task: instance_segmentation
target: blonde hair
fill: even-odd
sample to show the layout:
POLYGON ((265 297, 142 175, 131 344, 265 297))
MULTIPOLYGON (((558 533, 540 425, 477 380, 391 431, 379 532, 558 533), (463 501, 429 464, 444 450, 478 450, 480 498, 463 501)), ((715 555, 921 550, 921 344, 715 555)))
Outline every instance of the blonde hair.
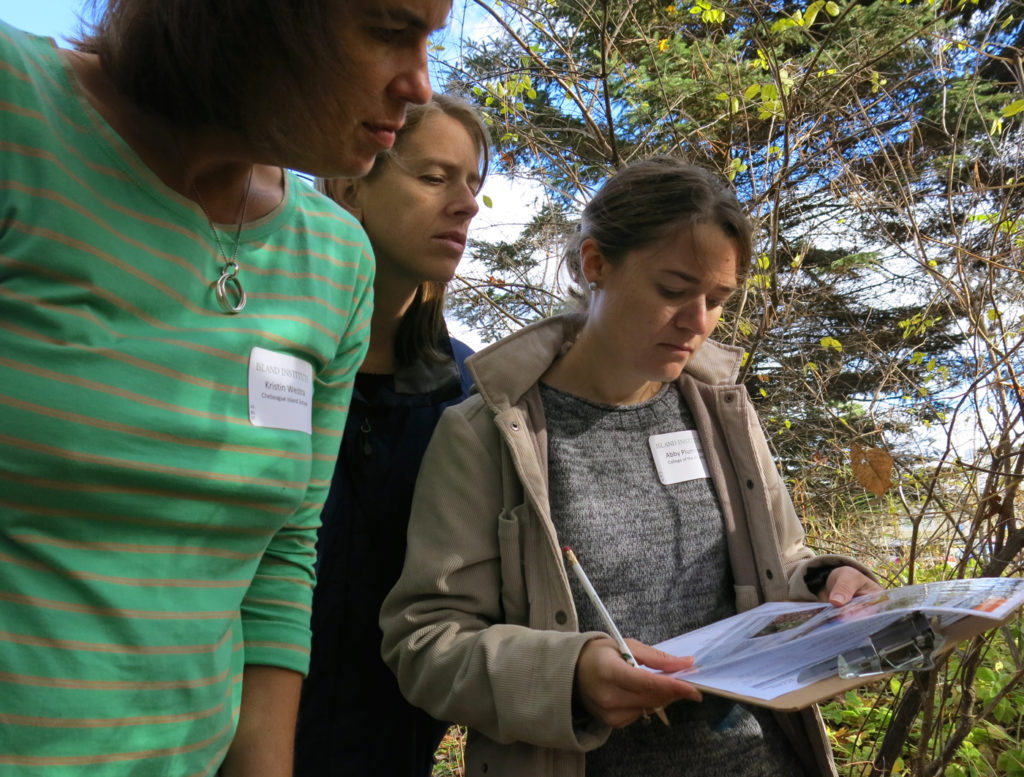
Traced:
MULTIPOLYGON (((448 360, 448 354, 441 349, 441 340, 447 331, 444 321, 446 283, 438 281, 424 281, 419 287, 397 330, 394 346, 394 354, 399 365, 409 365, 420 358, 441 362, 448 360)), ((478 111, 463 99, 449 95, 434 94, 426 104, 408 106, 405 125, 397 133, 394 147, 378 155, 372 168, 364 179, 371 180, 379 175, 397 157, 405 139, 412 135, 428 116, 440 114, 453 118, 463 126, 475 145, 479 159, 480 188, 488 172, 490 156, 490 135, 478 111)), ((317 190, 340 202, 332 190, 335 183, 347 180, 317 178, 314 183, 317 190)))

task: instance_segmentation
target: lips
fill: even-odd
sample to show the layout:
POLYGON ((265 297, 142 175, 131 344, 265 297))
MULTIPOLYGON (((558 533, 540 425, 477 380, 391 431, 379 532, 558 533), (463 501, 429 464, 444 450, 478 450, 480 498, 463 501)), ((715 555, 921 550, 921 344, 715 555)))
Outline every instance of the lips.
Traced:
POLYGON ((685 345, 679 345, 671 343, 660 343, 661 346, 670 350, 682 353, 692 353, 694 349, 693 346, 685 345))
POLYGON ((379 123, 363 122, 363 127, 383 150, 390 149, 394 144, 397 132, 403 124, 390 122, 384 123, 379 123))
POLYGON ((449 231, 432 236, 436 239, 442 240, 458 244, 462 248, 464 248, 466 244, 466 234, 456 231, 449 231))

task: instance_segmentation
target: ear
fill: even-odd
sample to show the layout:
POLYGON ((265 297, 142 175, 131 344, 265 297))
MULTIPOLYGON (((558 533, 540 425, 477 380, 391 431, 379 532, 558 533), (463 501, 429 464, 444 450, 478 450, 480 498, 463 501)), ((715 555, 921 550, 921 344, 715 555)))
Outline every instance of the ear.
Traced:
POLYGON ((595 282, 600 286, 605 279, 612 266, 605 258, 594 238, 587 238, 582 241, 580 248, 581 267, 585 278, 587 282, 595 282))
POLYGON ((362 221, 362 216, 359 198, 359 179, 347 178, 333 178, 325 181, 325 189, 330 198, 350 212, 357 220, 362 221))

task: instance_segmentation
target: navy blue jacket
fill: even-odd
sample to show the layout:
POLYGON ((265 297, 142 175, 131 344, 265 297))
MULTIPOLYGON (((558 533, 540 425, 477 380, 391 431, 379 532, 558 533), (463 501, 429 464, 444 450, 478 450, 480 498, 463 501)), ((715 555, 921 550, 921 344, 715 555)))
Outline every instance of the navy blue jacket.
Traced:
POLYGON ((472 381, 463 364, 472 349, 450 338, 451 361, 444 363, 422 361, 396 371, 394 376, 358 374, 331 489, 324 508, 318 542, 318 577, 313 599, 311 666, 303 688, 296 739, 295 777, 364 774, 427 777, 431 774, 434 752, 447 727, 404 701, 395 679, 380 657, 381 633, 377 622, 381 603, 400 575, 406 549, 406 533, 414 485, 424 452, 443 409, 467 397, 472 381))

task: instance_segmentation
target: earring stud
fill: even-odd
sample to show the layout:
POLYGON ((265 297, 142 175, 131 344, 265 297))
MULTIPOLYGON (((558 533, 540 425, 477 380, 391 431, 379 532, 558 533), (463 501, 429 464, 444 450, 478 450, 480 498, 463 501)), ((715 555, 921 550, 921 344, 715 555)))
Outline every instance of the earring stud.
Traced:
POLYGON ((591 292, 595 291, 598 287, 596 282, 591 280, 588 284, 588 288, 591 292))

